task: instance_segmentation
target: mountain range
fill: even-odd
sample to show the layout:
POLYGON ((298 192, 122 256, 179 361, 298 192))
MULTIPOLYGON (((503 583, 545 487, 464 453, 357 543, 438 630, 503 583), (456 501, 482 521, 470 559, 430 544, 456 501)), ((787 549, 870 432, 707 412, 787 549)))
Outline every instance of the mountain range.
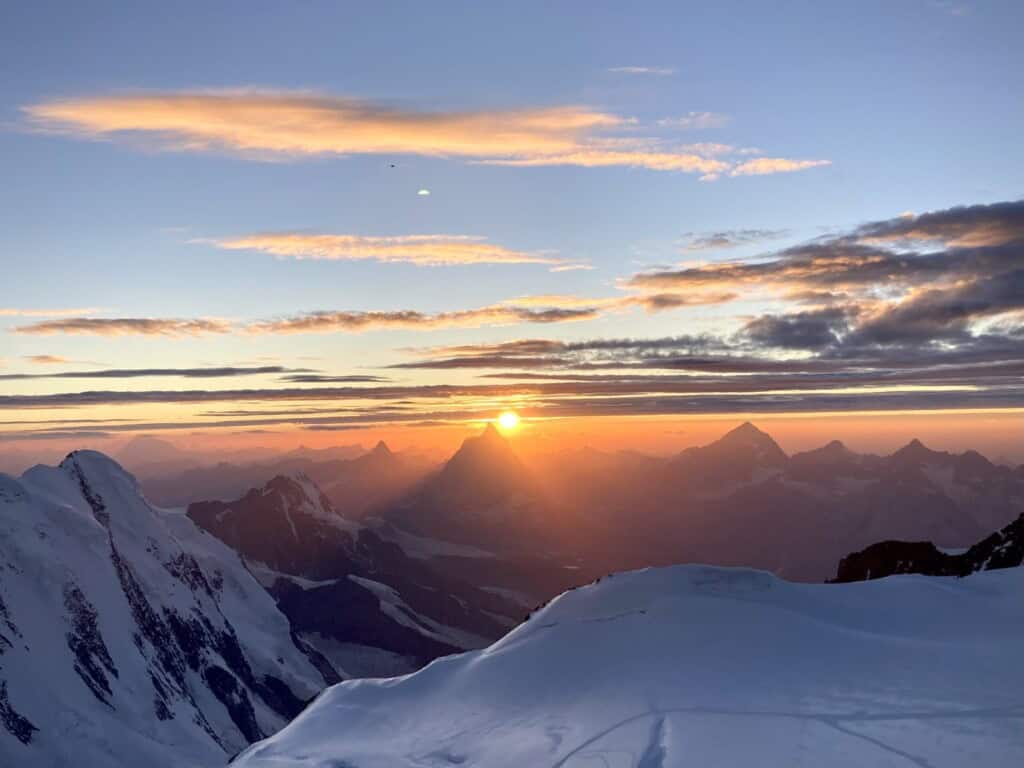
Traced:
MULTIPOLYGON (((547 653, 567 675, 565 693, 588 703, 606 697, 619 716, 625 701, 654 701, 662 715, 638 714, 621 749, 648 756, 645 768, 675 764, 674 733, 692 740, 696 720, 671 714, 711 695, 710 678, 682 705, 653 680, 655 667, 673 666, 700 679, 700 659, 654 643, 635 648, 654 664, 621 679, 624 701, 603 692, 613 681, 598 672, 624 663, 626 636, 661 637, 684 644, 683 628, 707 622, 706 640, 725 649, 708 662, 714 670, 750 650, 727 639, 748 637, 763 613, 782 628, 775 640, 782 666, 796 664, 786 643, 805 630, 778 617, 794 613, 822 627, 822 640, 865 660, 894 650, 903 631, 916 638, 946 629, 919 615, 919 623, 854 643, 844 632, 872 632, 882 614, 935 600, 934 587, 802 586, 777 579, 822 581, 839 571, 837 581, 856 581, 904 572, 957 575, 1021 564, 1024 471, 992 464, 975 452, 952 454, 929 450, 917 440, 888 456, 859 455, 837 442, 790 457, 763 431, 746 423, 714 442, 665 458, 584 449, 525 459, 493 427, 471 438, 439 469, 379 446, 358 456, 322 461, 302 456, 233 467, 221 488, 227 490, 245 478, 253 484, 235 494, 164 509, 115 460, 91 451, 75 451, 56 467, 36 466, 17 478, 0 474, 0 765, 215 765, 286 724, 326 685, 343 681, 295 723, 317 761, 334 766, 438 764, 499 764, 481 734, 506 734, 523 764, 594 759, 589 748, 563 751, 614 713, 571 709, 534 668, 547 653), (435 706, 457 714, 490 686, 517 692, 490 714, 511 727, 465 715, 467 739, 441 738, 450 726, 422 714, 435 706), (695 567, 614 577, 633 586, 621 593, 604 586, 569 592, 519 626, 535 606, 611 571, 700 561, 765 568, 777 574, 695 567), (514 725, 533 690, 543 703, 535 719, 539 731, 514 725), (422 729, 422 738, 381 747, 376 733, 422 729), (428 665, 407 681, 383 685, 343 682, 411 673, 428 665), (560 605, 573 606, 577 629, 562 636, 560 605), (508 658, 499 677, 489 678, 490 658, 508 658), (344 508, 337 493, 370 497, 344 508), (352 722, 337 724, 339 706, 352 714, 352 722), (343 746, 321 728, 346 735, 343 746)), ((871 687, 884 671, 864 662, 864 680, 822 677, 822 684, 851 685, 850 702, 830 700, 811 673, 784 683, 786 701, 760 702, 800 712, 810 730, 866 728, 858 740, 879 741, 878 727, 826 715, 862 696, 879 708, 885 696, 871 687), (799 709, 817 696, 826 709, 799 709)), ((976 574, 984 588, 954 587, 964 616, 995 633, 1020 629, 1000 601, 972 602, 971 595, 1001 595, 1015 577, 976 574)), ((242 757, 245 766, 298 759, 291 728, 242 757)), ((968 654, 964 675, 984 678, 988 669, 970 665, 978 637, 963 635, 947 651, 968 654)), ((839 759, 813 738, 807 748, 830 764, 839 759)), ((753 677, 768 686, 771 667, 763 654, 753 677)), ((214 467, 166 477, 214 479, 214 467)), ((733 708, 751 692, 739 685, 735 699, 712 705, 733 708)), ((927 680, 906 678, 907 687, 926 691, 927 680)), ((967 686, 964 701, 982 700, 967 686)))

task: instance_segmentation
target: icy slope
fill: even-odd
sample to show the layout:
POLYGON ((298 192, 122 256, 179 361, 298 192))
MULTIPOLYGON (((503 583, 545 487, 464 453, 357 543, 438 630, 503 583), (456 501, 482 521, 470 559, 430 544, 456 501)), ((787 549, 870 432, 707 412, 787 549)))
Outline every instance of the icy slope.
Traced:
POLYGON ((395 679, 350 681, 329 689, 281 733, 248 749, 237 760, 237 768, 426 768, 461 765, 485 768, 621 768, 823 766, 1007 767, 1024 765, 1024 599, 1024 568, 988 572, 960 579, 905 576, 848 585, 793 584, 759 571, 680 566, 620 574, 562 595, 489 649, 441 659, 415 674, 395 679))
POLYGON ((35 467, 18 479, 0 474, 0 765, 37 767, 130 765, 151 768, 220 764, 251 741, 276 731, 324 685, 324 676, 291 638, 289 623, 235 554, 183 516, 154 509, 140 495, 134 478, 102 454, 84 451, 71 454, 59 467, 35 467))

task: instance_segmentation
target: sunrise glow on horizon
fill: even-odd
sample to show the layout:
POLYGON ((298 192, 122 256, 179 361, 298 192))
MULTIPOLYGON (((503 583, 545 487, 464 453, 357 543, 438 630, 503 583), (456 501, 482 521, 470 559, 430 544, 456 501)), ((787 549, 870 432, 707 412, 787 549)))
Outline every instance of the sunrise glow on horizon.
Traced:
POLYGON ((5 37, 0 61, 42 56, 53 66, 27 69, 5 90, 0 143, 8 183, 0 193, 6 292, 0 298, 0 448, 24 465, 84 444, 111 450, 142 434, 184 446, 229 449, 388 443, 446 452, 510 404, 529 427, 497 422, 523 445, 588 444, 664 452, 682 449, 711 435, 704 423, 772 422, 783 441, 801 447, 838 436, 881 451, 915 434, 1024 461, 1019 247, 1024 240, 1017 132, 1024 106, 1005 97, 1004 74, 1022 69, 1010 3, 958 10, 923 0, 918 7, 814 7, 782 27, 769 6, 742 9, 749 38, 724 33, 736 16, 726 2, 695 19, 672 3, 656 3, 643 14, 622 14, 609 7, 543 9, 545 24, 525 24, 529 8, 406 8, 401 24, 336 8, 295 6, 274 25, 196 4, 159 23, 141 9, 123 8, 65 46, 79 15, 13 8, 8 28, 39 31, 5 37), (298 38, 315 57, 273 61, 298 38), (888 78, 883 94, 865 73, 881 61, 888 78), (176 65, 184 38, 192 40, 187 68, 176 65), (919 63, 945 61, 941 78, 919 63))

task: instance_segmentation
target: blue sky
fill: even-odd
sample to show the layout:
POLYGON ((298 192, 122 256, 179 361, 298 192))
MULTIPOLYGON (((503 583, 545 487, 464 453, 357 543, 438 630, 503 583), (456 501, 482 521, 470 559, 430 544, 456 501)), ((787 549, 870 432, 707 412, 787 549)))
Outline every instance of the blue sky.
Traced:
MULTIPOLYGON (((527 338, 575 339, 733 332, 753 316, 789 307, 782 299, 745 289, 735 300, 654 312, 632 305, 576 322, 277 335, 234 332, 195 336, 17 333, 14 328, 45 320, 24 310, 84 310, 98 318, 217 318, 235 326, 322 310, 439 313, 491 306, 517 296, 621 297, 631 275, 686 260, 717 261, 748 258, 900 215, 1021 198, 1024 54, 1019 40, 1024 13, 1019 3, 900 0, 874 3, 217 3, 21 3, 8 7, 0 34, 0 251, 5 277, 0 303, 0 357, 7 373, 39 372, 25 356, 47 354, 102 369, 240 364, 260 358, 295 367, 302 358, 319 357, 318 370, 339 375, 406 360, 408 348, 527 338), (700 174, 620 165, 511 167, 419 152, 255 155, 222 145, 197 151, 167 148, 166 135, 155 131, 92 133, 76 122, 33 122, 27 108, 124 96, 120 119, 140 94, 237 93, 244 90, 356 100, 406 115, 579 108, 623 121, 599 139, 656 141, 659 147, 720 144, 759 151, 730 157, 731 168, 754 156, 829 163, 788 172, 699 180, 700 174), (301 260, 220 248, 210 242, 268 232, 329 233, 381 238, 429 234, 478 237, 507 249, 588 264, 593 269, 553 272, 540 263, 431 266, 373 261, 301 260), (726 250, 685 252, 686 236, 741 230, 775 232, 726 250)), ((66 393, 75 383, 35 379, 0 382, 0 393, 66 393)), ((421 371, 406 382, 469 381, 467 371, 421 371)), ((118 388, 145 389, 154 381, 117 381, 118 388)))

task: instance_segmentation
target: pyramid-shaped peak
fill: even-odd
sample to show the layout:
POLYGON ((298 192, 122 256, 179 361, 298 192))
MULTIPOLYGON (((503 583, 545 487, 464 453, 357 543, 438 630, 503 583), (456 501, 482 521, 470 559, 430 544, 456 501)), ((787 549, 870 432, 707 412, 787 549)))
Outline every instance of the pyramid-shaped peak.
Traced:
POLYGON ((513 457, 514 453, 510 444, 493 423, 488 423, 481 433, 466 438, 459 449, 448 463, 470 460, 478 460, 474 457, 513 457))
POLYGON ((944 456, 941 453, 931 450, 918 439, 914 438, 908 443, 893 454, 892 458, 899 460, 917 462, 939 457, 944 456))
POLYGON ((756 427, 753 423, 747 421, 727 433, 721 438, 722 442, 764 443, 769 442, 774 444, 774 440, 765 432, 756 427))
POLYGON ((374 447, 371 452, 372 455, 384 457, 394 455, 384 440, 379 440, 374 447))
POLYGON ((88 449, 80 449, 71 452, 63 459, 59 466, 67 471, 108 476, 108 477, 119 476, 129 478, 134 485, 136 482, 133 476, 116 460, 102 452, 88 449))
POLYGON ((831 455, 840 455, 848 453, 848 449, 842 441, 836 439, 831 441, 820 449, 822 452, 831 455))

